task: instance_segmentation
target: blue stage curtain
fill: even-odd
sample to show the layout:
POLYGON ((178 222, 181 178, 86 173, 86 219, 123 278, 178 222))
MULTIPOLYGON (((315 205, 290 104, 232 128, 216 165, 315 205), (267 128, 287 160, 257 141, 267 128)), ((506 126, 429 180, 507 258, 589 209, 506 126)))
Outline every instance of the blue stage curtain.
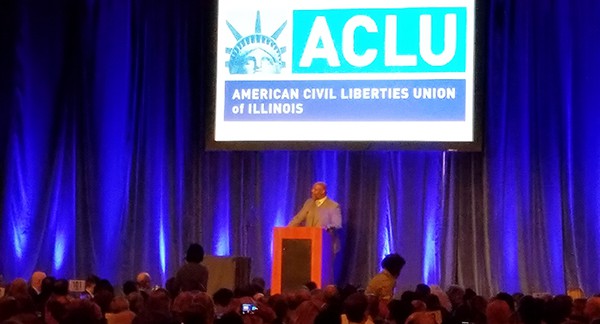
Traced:
POLYGON ((408 259, 397 288, 411 289, 420 282, 445 286, 456 282, 486 295, 507 291, 563 293, 569 287, 581 287, 588 293, 600 292, 600 194, 600 33, 600 3, 592 0, 520 1, 490 0, 486 33, 488 53, 484 58, 487 77, 480 86, 487 91, 484 113, 484 151, 477 153, 429 151, 403 152, 312 151, 210 152, 204 151, 205 111, 210 108, 211 58, 215 45, 212 24, 215 5, 209 1, 74 0, 34 1, 0 1, 0 272, 7 279, 27 277, 38 268, 58 277, 83 278, 92 272, 120 284, 140 271, 149 271, 156 283, 163 284, 183 262, 187 245, 199 241, 209 254, 251 256, 253 274, 270 280, 272 228, 285 225, 309 195, 310 185, 319 179, 329 183, 329 195, 340 203, 345 219, 336 271, 338 281, 364 285, 377 270, 384 254, 396 251, 408 259))

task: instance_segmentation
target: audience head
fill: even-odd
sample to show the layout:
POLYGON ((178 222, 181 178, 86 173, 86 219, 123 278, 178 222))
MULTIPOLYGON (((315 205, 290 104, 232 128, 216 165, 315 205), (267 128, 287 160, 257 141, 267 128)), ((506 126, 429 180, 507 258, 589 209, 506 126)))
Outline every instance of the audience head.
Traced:
POLYGON ((437 285, 431 285, 431 294, 432 294, 437 296, 442 307, 444 307, 447 311, 451 311, 452 309, 452 304, 451 304, 447 294, 443 291, 441 287, 437 285))
POLYGON ((536 324, 541 322, 544 308, 544 301, 540 299, 532 297, 531 295, 525 295, 521 300, 517 311, 522 322, 526 324, 536 324))
POLYGON ((344 311, 347 317, 350 322, 354 322, 361 323, 365 319, 368 306, 368 300, 364 293, 357 292, 349 296, 344 302, 344 311))
POLYGON ((584 313, 588 319, 592 320, 599 319, 600 319, 600 297, 595 296, 588 299, 585 306, 584 313))
POLYGON ((465 291, 463 298, 465 302, 466 302, 470 301, 473 297, 477 296, 477 293, 471 288, 466 288, 465 291))
POLYGON ((295 293, 289 296, 288 297, 288 305, 291 310, 296 310, 304 301, 308 301, 311 297, 310 292, 306 289, 300 289, 296 291, 295 292, 295 293))
POLYGON ((346 284, 340 291, 340 299, 343 300, 344 300, 351 295, 357 292, 358 291, 357 287, 351 284, 346 284))
POLYGON ((414 310, 410 301, 404 300, 400 300, 392 299, 387 305, 389 312, 388 317, 396 323, 401 324, 405 323, 406 319, 412 314, 414 310))
POLYGON ((129 304, 129 309, 136 314, 140 314, 143 312, 144 308, 145 301, 144 298, 141 293, 136 291, 131 293, 126 296, 129 304))
POLYGON ((583 317, 584 315, 585 306, 587 301, 587 299, 585 298, 578 298, 573 300, 573 304, 572 315, 583 317))
POLYGON ((585 298, 585 295, 582 289, 580 288, 571 288, 567 290, 567 295, 571 297, 573 300, 581 298, 585 298))
POLYGON ((314 320, 314 324, 341 324, 341 317, 340 313, 335 310, 333 310, 329 308, 326 308, 320 312, 315 318, 314 320))
POLYGON ((179 288, 176 283, 176 278, 174 277, 170 277, 165 283, 165 288, 169 293, 171 298, 174 299, 177 295, 179 292, 179 288))
POLYGON ((37 271, 32 274, 30 282, 30 286, 34 288, 39 292, 41 292, 42 285, 42 281, 46 278, 46 274, 44 272, 40 271, 37 271))
POLYGON ((194 243, 189 246, 187 251, 185 260, 189 263, 199 263, 203 261, 204 255, 204 250, 203 248, 200 244, 194 243))
POLYGON ((253 277, 251 281, 251 285, 260 287, 261 289, 260 293, 261 291, 263 294, 266 287, 266 283, 263 277, 253 277))
POLYGON ((67 296, 69 293, 69 284, 67 280, 65 279, 59 279, 54 282, 53 293, 54 295, 61 296, 67 296))
POLYGON ((102 279, 98 280, 95 288, 95 292, 103 291, 107 291, 114 294, 114 288, 110 281, 106 279, 102 279))
POLYGON ((422 312, 416 311, 408 317, 405 323, 408 324, 436 324, 435 315, 430 312, 422 312))
POLYGON ((46 319, 46 322, 51 322, 51 319, 53 319, 57 322, 60 322, 64 317, 66 313, 66 304, 68 303, 63 300, 57 299, 58 298, 51 297, 47 302, 45 307, 46 311, 45 315, 46 319))
POLYGON ((16 278, 11 282, 9 286, 6 290, 6 295, 12 297, 28 296, 29 295, 27 289, 27 282, 22 278, 16 278))
POLYGON ((22 294, 12 297, 7 297, 10 299, 14 299, 16 303, 16 305, 15 310, 20 314, 34 314, 36 311, 36 305, 31 295, 27 294, 23 295, 22 294))
POLYGON ((385 256, 381 263, 381 267, 389 272, 393 276, 397 278, 406 262, 405 261, 403 257, 396 253, 392 253, 385 256))
POLYGON ((146 306, 149 310, 166 313, 170 312, 170 305, 171 301, 169 293, 166 289, 160 288, 155 290, 154 290, 149 294, 146 306))
POLYGON ((151 289, 151 278, 148 272, 140 272, 136 277, 136 281, 137 285, 140 289, 144 289, 147 290, 151 289))
POLYGON ((230 306, 233 302, 234 294, 232 290, 225 288, 221 288, 214 293, 212 297, 215 307, 215 315, 219 317, 228 312, 232 310, 230 306))
POLYGON ((439 298, 435 295, 434 294, 430 294, 426 296, 425 296, 424 300, 423 300, 427 306, 427 309, 430 310, 437 310, 441 308, 443 306, 441 306, 439 298))
POLYGON ((519 304, 521 299, 525 296, 523 293, 519 292, 515 293, 512 294, 512 295, 514 302, 515 305, 517 305, 519 304))
POLYGON ((256 283, 251 283, 249 287, 250 290, 252 295, 251 296, 256 300, 260 300, 258 299, 264 298, 264 286, 261 285, 256 283))
POLYGON ((52 294, 54 286, 54 284, 56 280, 55 278, 51 276, 46 276, 42 281, 41 290, 41 294, 45 296, 49 296, 52 294))
POLYGON ((504 300, 498 299, 493 299, 487 306, 486 311, 487 323, 494 324, 503 324, 508 323, 512 313, 508 304, 504 300))
POLYGON ((304 284, 304 286, 310 291, 317 289, 317 286, 315 282, 311 281, 304 284))
POLYGON ((288 304, 286 299, 283 295, 279 294, 278 294, 271 296, 268 301, 269 306, 272 308, 276 315, 276 318, 280 319, 284 319, 286 317, 288 309, 288 304))
POLYGON ((114 289, 112 285, 109 281, 105 279, 98 280, 98 282, 94 290, 94 302, 99 305, 103 314, 109 312, 110 305, 114 297, 114 289))
POLYGON ((226 288, 222 288, 218 290, 213 294, 213 302, 217 305, 225 307, 229 305, 233 299, 234 295, 232 290, 226 288))
POLYGON ((453 308, 455 308, 463 304, 465 292, 463 288, 457 285, 452 285, 450 286, 449 286, 446 292, 449 299, 451 303, 453 308))
POLYGON ((415 312, 423 312, 427 310, 427 305, 422 300, 416 299, 411 302, 411 303, 415 312))
MULTIPOLYGON (((488 299, 487 301, 484 297, 477 295, 470 299, 471 314, 475 317, 479 315, 485 316, 483 315, 486 314, 486 310, 488 305, 488 299)), ((511 314, 515 312, 511 310, 511 314)))
POLYGON ((388 314, 387 308, 379 306, 383 306, 382 302, 381 304, 382 299, 378 296, 374 294, 364 294, 367 298, 368 303, 367 314, 371 319, 376 320, 385 319, 388 314))
POLYGON ((129 310, 129 303, 128 299, 124 296, 115 296, 112 300, 109 307, 109 311, 112 313, 118 313, 129 310))
POLYGON ((545 319, 546 323, 561 323, 565 321, 570 315, 573 307, 573 302, 570 296, 564 295, 556 295, 553 299, 546 303, 545 319))
POLYGON ((512 295, 509 294, 505 292, 500 292, 494 297, 497 299, 504 300, 510 308, 512 313, 515 309, 515 303, 513 298, 512 295))
POLYGON ((427 285, 423 283, 421 283, 417 285, 415 291, 419 297, 420 298, 424 298, 430 294, 431 292, 431 288, 427 285))
POLYGON ((100 280, 101 279, 97 276, 92 274, 93 275, 88 276, 88 278, 86 278, 85 284, 86 290, 92 291, 93 293, 96 285, 100 280))
POLYGON ((123 293, 124 295, 128 295, 134 292, 136 292, 138 291, 138 287, 135 281, 131 280, 127 280, 123 285, 122 290, 123 288, 123 293))
POLYGON ((91 324, 98 323, 102 323, 102 315, 100 311, 98 306, 90 300, 84 300, 76 299, 65 305, 65 313, 64 317, 60 321, 61 324, 77 324, 86 323, 91 324))
POLYGON ((326 302, 328 302, 333 299, 339 297, 339 292, 336 286, 334 285, 327 285, 323 290, 324 297, 326 302))
POLYGON ((418 295, 413 291, 409 290, 405 290, 401 295, 400 300, 406 301, 406 302, 410 303, 414 300, 418 299, 418 295))
POLYGON ((200 322, 205 323, 211 322, 214 317, 214 305, 210 296, 203 292, 197 291, 183 291, 175 299, 173 303, 172 310, 178 320, 184 323, 200 322))

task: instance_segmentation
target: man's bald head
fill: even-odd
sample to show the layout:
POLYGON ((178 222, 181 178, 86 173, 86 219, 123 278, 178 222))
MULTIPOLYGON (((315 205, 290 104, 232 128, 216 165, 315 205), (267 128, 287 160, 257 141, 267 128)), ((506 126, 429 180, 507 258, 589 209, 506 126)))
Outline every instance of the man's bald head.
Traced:
POLYGON ((327 193, 327 185, 323 182, 317 182, 313 184, 311 191, 311 195, 312 199, 316 200, 321 199, 325 197, 327 193))
POLYGON ((137 283, 139 288, 143 289, 147 289, 150 288, 150 284, 151 280, 150 275, 146 272, 142 272, 137 275, 136 280, 137 283))

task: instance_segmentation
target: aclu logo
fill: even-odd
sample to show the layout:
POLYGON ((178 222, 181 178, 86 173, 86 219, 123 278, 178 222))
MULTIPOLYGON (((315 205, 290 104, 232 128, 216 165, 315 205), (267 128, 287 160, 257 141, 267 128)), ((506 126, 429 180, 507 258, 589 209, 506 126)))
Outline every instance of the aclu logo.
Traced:
POLYGON ((440 8, 436 7, 370 9, 298 10, 294 12, 293 45, 293 73, 383 73, 406 72, 465 72, 467 41, 467 9, 463 7, 440 8))
POLYGON ((262 33, 262 27, 260 11, 256 12, 256 20, 254 33, 244 37, 229 21, 225 22, 237 42, 232 48, 226 48, 226 53, 230 55, 230 59, 225 64, 231 74, 279 74, 286 65, 282 58, 282 54, 286 52, 286 46, 280 47, 277 42, 278 38, 287 25, 287 20, 270 36, 262 33))

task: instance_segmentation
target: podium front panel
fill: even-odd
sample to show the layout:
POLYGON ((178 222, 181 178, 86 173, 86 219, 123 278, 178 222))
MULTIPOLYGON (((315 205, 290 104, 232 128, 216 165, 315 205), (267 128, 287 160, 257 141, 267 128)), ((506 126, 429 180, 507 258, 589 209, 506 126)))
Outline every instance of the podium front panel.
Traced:
POLYGON ((331 244, 330 234, 319 227, 274 227, 273 254, 273 265, 271 289, 272 294, 280 293, 283 291, 292 291, 302 287, 307 282, 312 281, 316 283, 318 287, 333 282, 332 260, 331 256, 333 252, 331 244))
POLYGON ((295 291, 302 287, 307 282, 311 281, 311 253, 312 245, 310 239, 283 239, 282 244, 283 254, 282 252, 281 281, 282 284, 281 289, 282 292, 288 292, 295 291))

